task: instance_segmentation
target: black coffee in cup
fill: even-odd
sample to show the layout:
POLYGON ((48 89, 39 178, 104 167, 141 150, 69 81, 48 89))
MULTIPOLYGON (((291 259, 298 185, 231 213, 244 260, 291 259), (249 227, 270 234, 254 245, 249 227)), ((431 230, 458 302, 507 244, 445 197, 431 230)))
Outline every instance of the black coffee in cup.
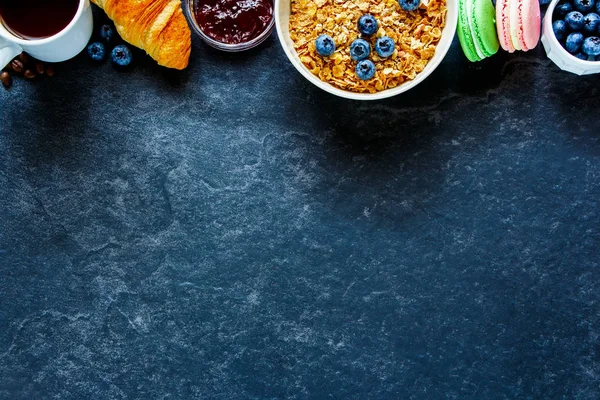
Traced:
POLYGON ((74 18, 78 9, 80 0, 0 0, 0 23, 12 34, 17 37, 28 40, 37 40, 53 36, 63 30, 74 18))

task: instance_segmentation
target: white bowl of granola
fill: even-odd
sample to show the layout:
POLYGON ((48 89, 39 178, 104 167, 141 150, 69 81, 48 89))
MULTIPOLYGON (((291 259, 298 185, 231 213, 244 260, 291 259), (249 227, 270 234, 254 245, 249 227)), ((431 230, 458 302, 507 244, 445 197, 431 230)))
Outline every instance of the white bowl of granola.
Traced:
POLYGON ((308 80, 320 88, 334 95, 355 100, 377 100, 397 95, 415 87, 434 71, 444 58, 454 38, 458 15, 458 0, 422 0, 419 9, 411 12, 404 11, 396 0, 275 0, 275 23, 278 36, 286 55, 297 70, 308 80), (361 36, 357 27, 358 18, 364 14, 371 14, 378 20, 379 30, 367 39, 371 45, 370 59, 376 66, 375 76, 368 80, 360 80, 355 73, 356 62, 351 59, 349 49, 352 42, 361 36), (330 57, 321 57, 315 50, 315 39, 322 34, 329 34, 334 40, 337 49, 330 57), (380 58, 374 49, 375 40, 382 36, 390 36, 395 42, 396 48, 392 57, 380 58))

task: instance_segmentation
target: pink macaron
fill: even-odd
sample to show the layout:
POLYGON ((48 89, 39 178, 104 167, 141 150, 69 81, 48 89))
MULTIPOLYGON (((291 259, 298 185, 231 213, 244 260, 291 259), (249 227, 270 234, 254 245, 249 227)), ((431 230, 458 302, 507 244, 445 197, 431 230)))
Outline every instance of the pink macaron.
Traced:
POLYGON ((541 24, 539 0, 497 0, 496 7, 496 11, 497 31, 500 44, 503 49, 511 53, 517 50, 527 51, 536 47, 539 41, 541 24))

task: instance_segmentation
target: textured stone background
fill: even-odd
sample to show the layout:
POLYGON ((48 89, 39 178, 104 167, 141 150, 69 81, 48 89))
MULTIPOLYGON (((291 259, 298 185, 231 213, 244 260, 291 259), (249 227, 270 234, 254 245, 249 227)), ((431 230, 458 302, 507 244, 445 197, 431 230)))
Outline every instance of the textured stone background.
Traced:
POLYGON ((62 65, 56 78, 17 83, 11 91, 0 91, 0 399, 518 399, 600 399, 600 111, 600 76, 579 77, 560 71, 546 59, 541 48, 526 54, 502 54, 478 64, 467 63, 455 42, 445 61, 428 80, 404 96, 371 104, 337 99, 311 86, 291 67, 274 37, 256 51, 237 55, 218 54, 196 40, 190 68, 182 73, 166 72, 144 58, 131 73, 118 73, 108 65, 92 66, 84 56, 62 65))

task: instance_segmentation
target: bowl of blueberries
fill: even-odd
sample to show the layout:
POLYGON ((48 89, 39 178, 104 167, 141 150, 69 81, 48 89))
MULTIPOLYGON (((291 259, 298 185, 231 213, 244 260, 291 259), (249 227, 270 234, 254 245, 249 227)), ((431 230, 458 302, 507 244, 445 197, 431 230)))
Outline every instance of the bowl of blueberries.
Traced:
POLYGON ((582 75, 600 73, 600 0, 553 0, 549 5, 542 26, 542 36, 541 40, 548 56, 553 62, 563 70, 582 75))

